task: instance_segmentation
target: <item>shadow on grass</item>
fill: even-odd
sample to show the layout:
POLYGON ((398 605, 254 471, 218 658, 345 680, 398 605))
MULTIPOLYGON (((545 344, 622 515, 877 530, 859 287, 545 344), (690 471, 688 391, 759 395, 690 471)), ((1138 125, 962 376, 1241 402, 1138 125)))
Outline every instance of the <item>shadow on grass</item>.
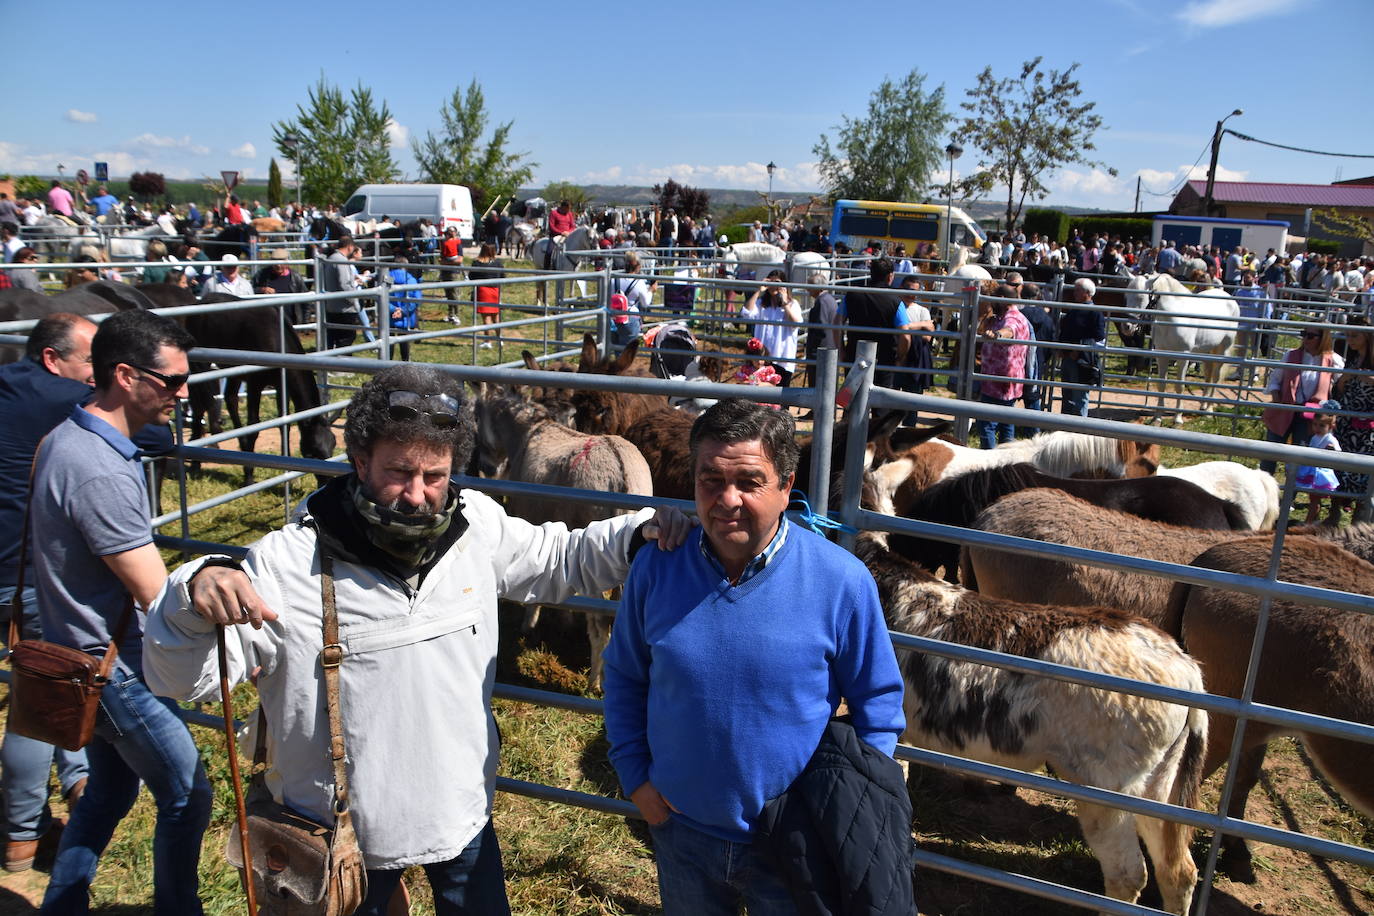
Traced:
POLYGON ((550 878, 561 882, 574 881, 579 889, 580 895, 606 901, 610 906, 608 911, 628 914, 632 916, 647 916, 661 912, 658 907, 648 905, 636 898, 613 890, 583 869, 578 859, 565 854, 560 854, 548 858, 537 867, 526 872, 529 877, 550 878))

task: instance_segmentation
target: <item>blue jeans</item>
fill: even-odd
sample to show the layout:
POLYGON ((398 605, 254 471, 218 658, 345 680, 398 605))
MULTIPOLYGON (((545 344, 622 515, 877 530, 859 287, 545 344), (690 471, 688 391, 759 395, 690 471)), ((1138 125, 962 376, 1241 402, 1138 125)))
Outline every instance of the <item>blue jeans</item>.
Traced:
POLYGON ((665 916, 736 916, 742 900, 751 916, 798 916, 799 912, 786 886, 770 864, 751 844, 731 842, 710 836, 684 824, 675 817, 650 828, 654 843, 662 904, 665 916))
MULTIPOLYGON (((1061 412, 1065 414, 1075 414, 1081 416, 1088 416, 1088 400, 1092 389, 1086 388, 1073 389, 1066 386, 1062 391, 1061 404, 1061 412)), ((1080 384, 1087 385, 1094 381, 1077 363, 1078 350, 1064 355, 1061 362, 1061 379, 1068 384, 1080 384)))
MULTIPOLYGON (((1028 410, 1041 411, 1045 409, 1043 402, 1043 393, 1040 385, 1027 383, 1023 388, 1023 406, 1028 410)), ((1017 427, 1017 436, 1036 436, 1041 430, 1036 426, 1025 427, 1017 427)))
MULTIPOLYGON (((87 763, 85 751, 70 752, 36 740, 8 732, 0 748, 0 791, 3 797, 6 838, 13 841, 37 839, 47 831, 50 821, 47 805, 50 771, 56 761, 61 792, 64 796, 82 779, 87 777, 87 763)), ((23 607, 24 639, 42 639, 34 590, 27 585, 23 591, 23 607)), ((0 590, 0 607, 8 607, 15 590, 15 586, 2 586, 0 590)), ((0 639, 8 645, 8 618, 0 626, 0 639)))
MULTIPOLYGON (((1287 443, 1297 445, 1305 445, 1310 441, 1309 422, 1300 413, 1295 411, 1292 416, 1291 425, 1285 434, 1279 435, 1265 429, 1265 441, 1275 443, 1287 443)), ((1277 466, 1277 462, 1272 460, 1262 460, 1259 465, 1259 469, 1264 472, 1273 475, 1277 466)))
MULTIPOLYGON (((998 444, 1013 441, 1015 430, 1013 424, 1000 422, 979 420, 975 425, 982 449, 992 449, 998 444)), ((980 394, 978 399, 980 403, 984 403, 1008 407, 1015 406, 1015 399, 1006 400, 994 398, 985 394, 980 394)))
POLYGON ((44 914, 86 914, 89 908, 89 888, 100 858, 118 824, 133 805, 142 780, 150 790, 158 808, 153 844, 154 913, 158 916, 197 916, 203 912, 198 897, 198 865, 202 838, 210 817, 212 791, 194 743, 174 701, 154 696, 140 677, 120 668, 103 691, 94 737, 87 749, 90 771, 88 788, 64 832, 40 912, 44 914))
POLYGON ((613 324, 613 343, 623 348, 640 336, 641 330, 641 319, 638 314, 628 314, 626 323, 613 324))
MULTIPOLYGON (((489 820, 483 829, 459 855, 447 861, 423 866, 433 893, 436 916, 509 916, 501 854, 492 824, 489 820)), ((390 900, 402 877, 404 869, 389 870, 368 870, 368 895, 354 916, 384 916, 390 900)))

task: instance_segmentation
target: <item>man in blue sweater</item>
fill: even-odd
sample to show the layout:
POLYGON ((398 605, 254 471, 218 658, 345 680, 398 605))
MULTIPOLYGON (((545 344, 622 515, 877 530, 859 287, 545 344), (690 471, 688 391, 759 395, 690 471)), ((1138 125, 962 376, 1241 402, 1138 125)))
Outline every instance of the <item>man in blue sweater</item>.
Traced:
POLYGON ((700 415, 691 432, 696 504, 701 526, 675 554, 642 550, 631 568, 605 662, 605 718, 613 762, 623 789, 652 827, 664 913, 697 916, 736 914, 741 900, 753 916, 797 913, 785 884, 751 842, 763 804, 784 792, 808 764, 828 721, 844 699, 859 738, 890 756, 904 727, 901 678, 872 579, 862 563, 835 545, 783 518, 799 457, 790 414, 738 399, 725 399, 700 415))

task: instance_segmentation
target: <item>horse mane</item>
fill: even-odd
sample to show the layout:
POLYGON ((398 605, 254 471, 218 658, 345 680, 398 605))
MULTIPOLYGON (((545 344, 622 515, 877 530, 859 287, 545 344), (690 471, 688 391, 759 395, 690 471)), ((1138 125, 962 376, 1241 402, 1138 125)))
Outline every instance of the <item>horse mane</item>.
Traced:
POLYGON ((1011 448, 1025 447, 1033 457, 1032 462, 1037 469, 1048 475, 1059 477, 1071 477, 1080 472, 1096 468, 1115 469, 1123 464, 1116 439, 1065 431, 1054 431, 1039 434, 1026 441, 1026 445, 1010 444, 1011 448))
POLYGON ((1007 494, 1028 488, 1044 486, 1046 477, 1032 464, 1019 462, 1014 464, 994 466, 972 470, 963 474, 938 482, 921 492, 903 513, 905 517, 968 527, 981 510, 1007 494))
POLYGON ((1374 563, 1374 523, 1365 522, 1353 524, 1342 529, 1332 525, 1313 525, 1292 529, 1292 533, 1314 536, 1333 543, 1367 562, 1374 563))

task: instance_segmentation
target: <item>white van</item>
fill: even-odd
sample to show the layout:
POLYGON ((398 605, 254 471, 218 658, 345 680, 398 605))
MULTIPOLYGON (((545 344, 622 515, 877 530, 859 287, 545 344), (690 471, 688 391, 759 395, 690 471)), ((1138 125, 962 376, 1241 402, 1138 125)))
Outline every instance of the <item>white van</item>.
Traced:
POLYGON ((473 240, 474 222, 472 201, 469 188, 460 185, 444 184, 370 184, 359 187, 345 204, 341 214, 344 218, 356 220, 376 220, 387 217, 396 222, 405 223, 424 218, 430 219, 437 227, 441 235, 451 226, 457 228, 461 238, 466 241, 473 240))
POLYGON ((1286 221, 1234 219, 1230 218, 1157 215, 1153 217, 1151 244, 1157 247, 1163 242, 1174 241, 1180 250, 1187 245, 1214 245, 1223 251, 1230 251, 1241 245, 1262 255, 1270 248, 1280 255, 1286 254, 1290 224, 1286 221))

